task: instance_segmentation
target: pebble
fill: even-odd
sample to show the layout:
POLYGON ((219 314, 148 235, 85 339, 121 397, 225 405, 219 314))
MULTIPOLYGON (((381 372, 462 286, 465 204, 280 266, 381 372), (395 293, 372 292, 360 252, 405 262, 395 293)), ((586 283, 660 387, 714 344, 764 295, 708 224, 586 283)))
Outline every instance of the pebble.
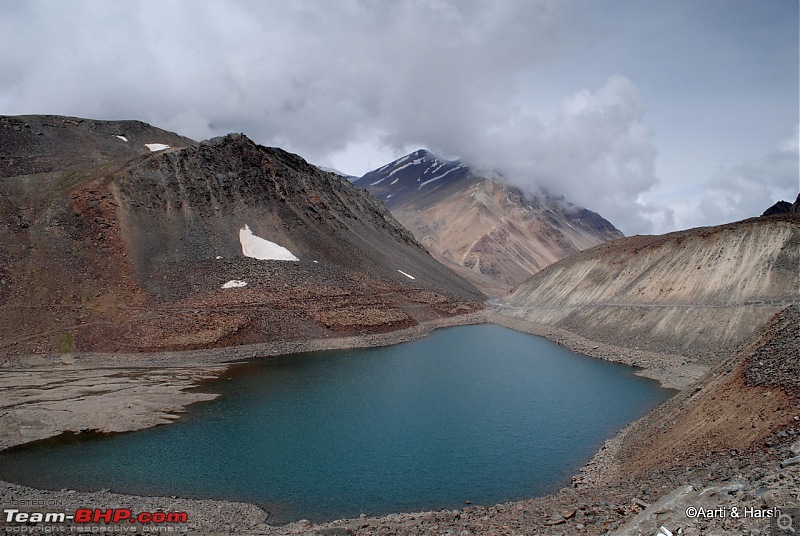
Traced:
POLYGON ((789 467, 790 466, 800 464, 800 456, 795 456, 797 457, 790 458, 782 461, 780 465, 781 465, 781 468, 789 467))

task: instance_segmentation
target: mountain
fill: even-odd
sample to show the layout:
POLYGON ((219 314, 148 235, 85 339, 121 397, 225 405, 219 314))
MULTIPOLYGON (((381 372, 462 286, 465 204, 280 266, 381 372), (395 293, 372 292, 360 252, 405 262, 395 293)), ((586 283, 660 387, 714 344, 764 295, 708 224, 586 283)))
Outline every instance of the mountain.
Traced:
POLYGON ((0 116, 0 178, 66 171, 101 165, 107 162, 129 160, 139 156, 145 156, 170 147, 183 147, 196 143, 191 139, 160 129, 139 121, 107 121, 57 116, 0 116))
POLYGON ((782 200, 777 202, 766 210, 762 215, 762 217, 780 214, 796 213, 800 212, 800 195, 799 193, 794 203, 782 200))
POLYGON ((87 120, 48 116, 0 117, 0 352, 8 355, 62 351, 153 351, 227 346, 248 343, 387 331, 480 308, 483 296, 471 285, 438 263, 375 199, 336 174, 323 172, 292 153, 259 145, 236 133, 199 143, 139 122, 87 120))
POLYGON ((626 348, 687 357, 688 361, 712 364, 733 353, 775 314, 791 303, 800 303, 800 214, 786 214, 763 218, 756 218, 719 226, 691 229, 658 236, 635 236, 600 245, 560 261, 542 270, 506 296, 498 309, 501 316, 568 331, 592 340, 626 348))
POLYGON ((463 162, 444 160, 425 150, 419 150, 366 174, 355 182, 385 203, 395 217, 427 247, 432 255, 490 295, 504 293, 545 267, 560 259, 597 244, 624 236, 614 226, 597 214, 542 192, 531 196, 509 185, 497 173, 478 173, 463 162))

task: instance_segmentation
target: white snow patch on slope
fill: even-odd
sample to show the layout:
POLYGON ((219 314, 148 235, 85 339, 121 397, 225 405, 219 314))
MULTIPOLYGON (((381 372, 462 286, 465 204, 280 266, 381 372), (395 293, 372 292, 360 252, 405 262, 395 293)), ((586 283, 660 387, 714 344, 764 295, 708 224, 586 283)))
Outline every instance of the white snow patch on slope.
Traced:
POLYGON ((438 160, 437 160, 422 174, 426 174, 430 173, 432 175, 434 174, 442 168, 446 163, 444 162, 438 162, 438 160))
POLYGON ((127 138, 125 136, 119 135, 114 136, 120 139, 125 142, 128 142, 127 138))
POLYGON ((170 146, 165 144, 157 143, 150 143, 144 145, 152 152, 153 152, 164 150, 170 148, 170 146))
POLYGON ((242 280, 231 280, 222 285, 223 290, 224 289, 233 288, 243 287, 247 285, 247 282, 242 280))
POLYGON ((376 185, 384 181, 386 177, 382 178, 377 181, 370 183, 371 187, 372 186, 376 185))
POLYGON ((390 177, 396 173, 412 165, 417 165, 423 161, 423 158, 419 158, 412 161, 400 167, 395 169, 387 175, 387 178, 390 177))
POLYGON ((463 167, 463 163, 459 165, 438 176, 421 183, 418 188, 418 190, 425 186, 425 185, 440 179, 444 177, 450 173, 463 167))
POLYGON ((246 225, 239 231, 239 238, 244 256, 254 258, 261 260, 278 260, 297 261, 300 260, 287 249, 275 243, 257 236, 253 234, 248 225, 246 225))
POLYGON ((393 185, 398 182, 399 178, 400 177, 396 178, 389 184, 392 185, 393 185))
POLYGON ((399 269, 398 268, 398 272, 399 272, 403 275, 413 280, 416 279, 415 277, 399 269))

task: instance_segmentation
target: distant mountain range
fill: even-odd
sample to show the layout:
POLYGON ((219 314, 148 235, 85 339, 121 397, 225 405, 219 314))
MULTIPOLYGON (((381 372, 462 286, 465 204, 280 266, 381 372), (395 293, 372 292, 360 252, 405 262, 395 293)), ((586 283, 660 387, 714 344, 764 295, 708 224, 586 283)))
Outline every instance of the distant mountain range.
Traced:
POLYGON ((328 337, 334 335, 384 332, 481 308, 484 296, 472 285, 437 262, 377 200, 338 175, 321 171, 295 154, 258 145, 243 135, 233 134, 200 143, 137 121, 101 121, 55 116, 0 116, 0 355, 80 351, 152 351, 217 347, 257 342, 328 337))
POLYGON ((609 240, 623 237, 622 233, 600 215, 542 191, 536 194, 525 193, 510 184, 497 173, 478 172, 463 162, 443 159, 426 150, 418 150, 366 174, 354 182, 385 203, 392 213, 439 260, 452 268, 491 296, 506 292, 543 268, 564 257, 609 240))

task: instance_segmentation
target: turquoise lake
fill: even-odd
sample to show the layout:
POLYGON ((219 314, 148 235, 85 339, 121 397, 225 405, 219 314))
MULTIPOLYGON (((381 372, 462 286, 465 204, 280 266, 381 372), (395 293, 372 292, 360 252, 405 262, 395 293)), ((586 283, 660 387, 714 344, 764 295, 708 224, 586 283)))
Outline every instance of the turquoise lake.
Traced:
POLYGON ((320 521, 344 517, 460 507, 467 502, 487 504, 544 495, 570 483, 570 479, 615 432, 673 395, 653 381, 635 376, 633 368, 578 355, 547 340, 492 324, 441 329, 418 341, 382 348, 307 353, 259 360, 234 367, 202 389, 222 394, 216 401, 195 404, 174 424, 120 435, 61 437, 0 454, 0 478, 47 489, 108 489, 126 493, 224 499, 257 503, 270 513, 269 523, 283 523, 303 518, 320 521))

